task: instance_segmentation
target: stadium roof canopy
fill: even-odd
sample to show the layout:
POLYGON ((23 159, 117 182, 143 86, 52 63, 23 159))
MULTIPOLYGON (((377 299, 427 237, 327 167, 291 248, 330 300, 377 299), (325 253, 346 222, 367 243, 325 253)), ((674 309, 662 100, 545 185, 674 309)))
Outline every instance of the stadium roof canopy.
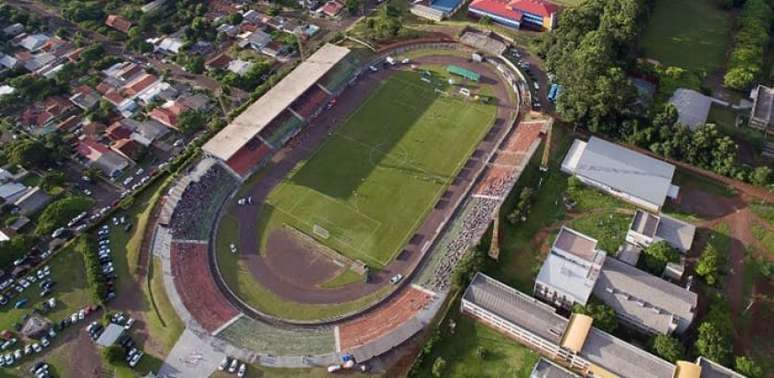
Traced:
POLYGON ((203 146, 204 151, 224 161, 231 157, 300 96, 326 74, 351 51, 346 48, 330 44, 326 44, 296 68, 266 93, 251 105, 227 126, 203 146))

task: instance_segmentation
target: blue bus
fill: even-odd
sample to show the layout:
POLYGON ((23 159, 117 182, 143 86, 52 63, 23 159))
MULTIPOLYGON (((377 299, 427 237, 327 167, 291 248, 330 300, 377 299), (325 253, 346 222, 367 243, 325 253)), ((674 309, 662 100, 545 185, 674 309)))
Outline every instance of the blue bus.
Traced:
POLYGON ((560 94, 562 89, 561 85, 557 84, 552 84, 549 90, 547 97, 548 101, 554 103, 560 94))

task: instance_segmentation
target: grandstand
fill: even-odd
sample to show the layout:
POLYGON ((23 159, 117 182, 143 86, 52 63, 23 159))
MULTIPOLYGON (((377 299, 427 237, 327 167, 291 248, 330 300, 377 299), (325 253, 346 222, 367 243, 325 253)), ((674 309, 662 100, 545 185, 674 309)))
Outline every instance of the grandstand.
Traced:
POLYGON ((350 57, 350 49, 330 44, 326 44, 298 66, 203 146, 204 152, 224 163, 238 176, 244 178, 254 171, 275 150, 280 148, 301 129, 308 119, 313 118, 327 102, 329 96, 339 93, 358 71, 357 61, 350 57), (267 146, 260 146, 259 141, 267 146))
POLYGON ((311 328, 303 329, 281 328, 243 316, 221 330, 217 337, 222 339, 236 346, 247 349, 275 355, 300 355, 333 353, 335 348, 334 341, 334 333, 332 328, 325 328, 315 329, 311 328))
POLYGON ((169 224, 172 234, 176 239, 195 240, 208 240, 210 229, 220 206, 238 182, 219 165, 212 165, 199 172, 195 172, 186 176, 187 178, 180 181, 189 181, 182 193, 175 192, 178 197, 169 224))
POLYGON ((206 243, 190 243, 174 241, 171 246, 171 262, 174 284, 183 304, 193 317, 205 330, 212 333, 240 313, 236 310, 221 294, 215 283, 215 278, 209 268, 208 261, 208 247, 206 243))

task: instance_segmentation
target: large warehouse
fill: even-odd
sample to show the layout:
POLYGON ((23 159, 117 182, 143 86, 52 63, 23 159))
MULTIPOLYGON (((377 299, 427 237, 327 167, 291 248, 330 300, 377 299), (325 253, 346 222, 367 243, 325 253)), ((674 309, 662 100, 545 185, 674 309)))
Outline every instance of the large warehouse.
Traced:
POLYGON ((314 118, 331 98, 341 91, 357 69, 357 65, 349 59, 350 49, 330 44, 326 44, 291 72, 271 89, 251 105, 228 125, 202 147, 205 152, 225 163, 235 173, 244 179, 253 172, 276 150, 280 148, 302 128, 310 120, 314 118))

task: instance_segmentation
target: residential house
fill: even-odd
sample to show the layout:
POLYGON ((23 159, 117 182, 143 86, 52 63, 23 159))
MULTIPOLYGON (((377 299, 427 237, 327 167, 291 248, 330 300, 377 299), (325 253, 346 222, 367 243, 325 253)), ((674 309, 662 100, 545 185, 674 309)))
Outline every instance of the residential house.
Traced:
POLYGON ((132 27, 132 23, 130 21, 119 15, 114 15, 110 14, 112 15, 108 15, 105 21, 105 25, 109 27, 119 31, 123 33, 128 33, 130 28, 132 27))
POLYGON ((335 17, 339 15, 345 7, 343 3, 337 0, 331 0, 326 2, 322 9, 322 13, 329 17, 335 17))
POLYGON ((552 30, 556 25, 559 8, 555 5, 545 0, 473 0, 470 4, 468 9, 470 14, 476 17, 487 17, 496 23, 517 29, 522 28, 534 28, 542 30, 552 30))
POLYGON ((82 125, 83 134, 86 138, 98 140, 102 136, 106 129, 106 125, 102 123, 94 121, 90 121, 82 125))
POLYGON ((15 37, 16 36, 22 33, 25 29, 24 25, 20 23, 16 23, 11 25, 4 28, 3 28, 2 32, 7 36, 15 37))
POLYGON ((149 86, 138 94, 135 99, 146 105, 158 99, 165 101, 173 100, 177 97, 178 91, 169 83, 159 80, 149 86))
POLYGON ((277 59, 281 56, 286 54, 288 50, 287 46, 284 45, 276 41, 272 41, 259 50, 260 52, 270 57, 277 59))
POLYGON ((129 122, 137 122, 130 119, 123 119, 113 123, 106 129, 105 134, 111 141, 116 141, 124 139, 129 138, 134 130, 134 126, 129 122))
POLYGON ((144 155, 146 150, 144 145, 132 139, 126 138, 125 139, 121 139, 114 142, 110 145, 110 149, 115 152, 127 159, 137 163, 144 155))
POLYGON ((30 52, 36 52, 42 48, 50 38, 50 37, 44 34, 40 33, 39 33, 29 35, 25 34, 21 34, 16 38, 22 37, 18 44, 21 47, 25 49, 30 52))
POLYGON ((149 119, 137 124, 137 125, 130 137, 130 138, 147 147, 157 140, 164 137, 170 131, 168 127, 152 119, 149 119))
POLYGON ((24 68, 29 71, 35 73, 40 70, 48 66, 57 61, 57 57, 51 53, 43 52, 38 54, 33 55, 30 59, 26 60, 24 64, 24 68))
POLYGON ((177 101, 186 109, 188 109, 199 112, 204 112, 210 109, 211 105, 211 101, 210 97, 200 93, 198 94, 193 94, 180 97, 177 101))
POLYGON ((680 188, 671 184, 676 166, 596 137, 591 137, 588 142, 576 139, 562 162, 561 170, 578 178, 581 182, 599 189, 649 211, 658 212, 664 204, 667 197, 672 198, 677 198, 680 188))
POLYGON ((678 122, 692 130, 697 128, 706 124, 711 106, 713 101, 711 97, 705 95, 692 89, 678 88, 673 94, 669 101, 677 109, 678 115, 678 122))
POLYGON ((178 125, 178 118, 183 112, 187 110, 183 105, 175 101, 169 101, 163 105, 152 110, 149 116, 151 118, 170 128, 177 129, 178 125))
POLYGON ((260 51, 264 47, 269 44, 272 40, 271 35, 261 30, 256 30, 258 31, 253 32, 248 35, 246 39, 246 43, 252 48, 260 51))
POLYGON ((46 206, 52 199, 46 192, 39 187, 34 187, 26 191, 26 193, 13 202, 14 206, 18 209, 20 215, 27 217, 29 217, 35 214, 46 206))
POLYGON ((774 131, 774 88, 767 87, 763 85, 759 85, 751 92, 751 98, 753 98, 753 107, 750 114, 749 126, 755 128, 762 130, 767 134, 772 131, 774 131))
POLYGON ((86 85, 81 85, 74 89, 73 95, 69 99, 73 104, 85 111, 88 111, 95 107, 100 101, 100 97, 98 93, 93 89, 86 85))
POLYGON ((243 14, 243 20, 251 23, 255 25, 260 25, 266 22, 266 21, 272 17, 257 11, 251 9, 243 14))
POLYGON ((228 67, 230 62, 231 62, 232 58, 225 53, 220 53, 209 59, 205 63, 205 67, 209 70, 218 70, 216 69, 224 70, 228 67))
POLYGON ((75 107, 66 99, 59 96, 52 96, 41 102, 37 102, 29 106, 25 109, 20 117, 20 121, 23 126, 33 130, 40 130, 49 126, 62 117, 75 107))
POLYGON ((121 88, 121 94, 127 98, 133 98, 153 84, 159 79, 156 76, 148 73, 145 73, 138 76, 121 88))
POLYGON ((238 26, 225 23, 220 25, 216 29, 218 33, 222 33, 227 36, 231 38, 233 38, 239 33, 240 29, 238 26))
POLYGON ((72 115, 56 125, 56 130, 60 131, 65 133, 74 131, 81 124, 81 120, 80 116, 76 115, 72 115))
POLYGON ((12 56, 0 53, 0 66, 1 66, 7 69, 14 69, 22 66, 22 62, 21 62, 16 58, 12 56))
POLYGON ((162 8, 167 4, 168 0, 154 0, 146 4, 141 7, 141 11, 144 13, 153 13, 160 10, 162 8))
POLYGON ((254 65, 254 63, 248 61, 244 61, 240 59, 236 59, 229 62, 226 68, 229 71, 241 76, 247 73, 254 65))
POLYGON ((537 276, 534 287, 534 295, 539 298, 558 307, 570 310, 576 304, 585 305, 596 283, 605 260, 606 256, 605 252, 598 250, 596 240, 571 229, 562 227, 537 276))
POLYGON ((104 145, 92 139, 85 138, 78 143, 76 148, 76 152, 85 159, 88 166, 98 169, 104 174, 109 177, 117 177, 130 165, 129 161, 120 155, 114 152, 104 145))
POLYGON ((162 39, 156 46, 156 51, 158 51, 165 54, 172 55, 178 54, 184 43, 180 38, 176 37, 169 36, 162 39))

